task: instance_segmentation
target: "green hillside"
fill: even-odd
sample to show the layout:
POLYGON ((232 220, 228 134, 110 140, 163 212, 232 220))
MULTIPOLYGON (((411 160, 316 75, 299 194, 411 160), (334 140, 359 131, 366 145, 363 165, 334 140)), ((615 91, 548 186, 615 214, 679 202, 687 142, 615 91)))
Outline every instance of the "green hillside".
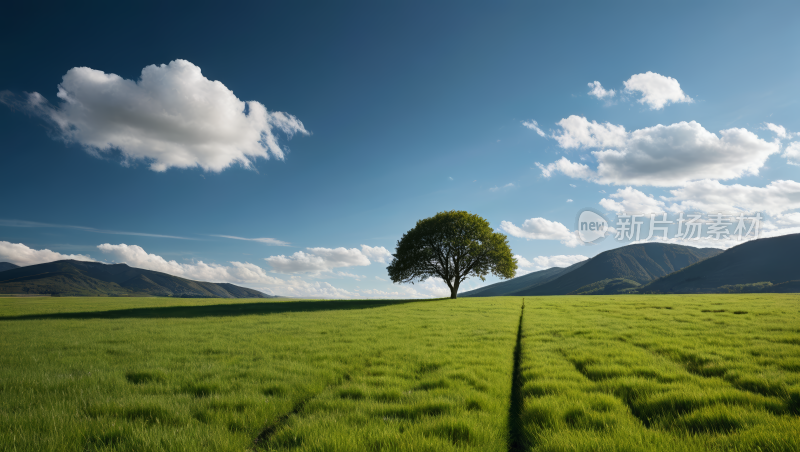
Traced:
POLYGON ((658 243, 647 243, 630 245, 600 253, 575 270, 562 274, 553 280, 537 286, 508 294, 515 296, 546 295, 563 295, 571 293, 599 281, 622 278, 642 285, 722 252, 718 249, 710 248, 701 249, 687 246, 658 243))
POLYGON ((478 297, 501 296, 509 293, 538 285, 551 280, 568 270, 568 268, 554 267, 549 269, 533 272, 505 281, 500 282, 459 294, 460 297, 478 297))
POLYGON ((160 296, 238 298, 268 298, 272 297, 261 292, 225 283, 218 284, 206 282, 193 281, 159 272, 134 268, 124 264, 108 264, 67 260, 10 269, 0 273, 0 293, 11 294, 52 294, 68 296, 160 296))
POLYGON ((629 292, 641 286, 640 284, 634 281, 622 278, 617 278, 613 279, 608 279, 596 282, 582 287, 570 293, 569 295, 608 295, 629 292))
MULTIPOLYGON (((642 292, 673 293, 701 293, 726 292, 739 286, 770 282, 772 285, 750 286, 751 291, 780 292, 794 292, 798 290, 800 275, 800 267, 797 263, 797 257, 800 252, 800 234, 782 236, 749 241, 728 250, 716 256, 654 281, 642 288, 642 292)), ((746 286, 741 289, 748 291, 746 286)))

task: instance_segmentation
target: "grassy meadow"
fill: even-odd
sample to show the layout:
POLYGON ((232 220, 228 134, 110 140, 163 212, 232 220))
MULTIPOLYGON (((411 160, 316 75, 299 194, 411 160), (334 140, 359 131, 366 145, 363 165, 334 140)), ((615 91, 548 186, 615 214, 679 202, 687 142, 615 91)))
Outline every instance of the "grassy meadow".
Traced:
POLYGON ((528 297, 509 297, 432 300, 373 300, 331 301, 134 298, 0 298, 0 450, 5 451, 433 451, 756 450, 769 451, 800 450, 800 296, 791 294, 648 296, 647 295, 528 297))

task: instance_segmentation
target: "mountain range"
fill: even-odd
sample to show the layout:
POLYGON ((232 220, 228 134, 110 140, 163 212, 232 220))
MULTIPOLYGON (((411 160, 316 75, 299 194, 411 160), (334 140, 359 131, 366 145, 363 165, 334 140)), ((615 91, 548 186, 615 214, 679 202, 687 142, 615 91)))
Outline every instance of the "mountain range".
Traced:
MULTIPOLYGON (((603 252, 592 258, 565 268, 556 267, 531 273, 460 294, 465 297, 562 295, 636 293, 712 293, 763 292, 800 293, 800 266, 797 262, 800 251, 800 234, 782 236, 749 241, 727 250, 658 243, 634 244, 603 252)), ((274 298, 259 291, 230 284, 194 281, 159 272, 135 268, 124 264, 109 264, 67 260, 21 267, 0 261, 0 294, 49 294, 71 296, 144 296, 254 298, 274 298)))
POLYGON ((19 268, 19 266, 12 263, 4 262, 0 262, 0 272, 17 268, 19 268))
POLYGON ((68 260, 61 260, 53 262, 22 267, 7 263, 0 263, 0 294, 50 294, 68 296, 150 296, 203 298, 207 297, 230 298, 275 298, 256 290, 241 287, 231 284, 194 281, 159 272, 131 267, 125 264, 109 264, 68 260))
POLYGON ((753 292, 798 292, 800 288, 800 266, 797 261, 800 254, 800 234, 794 234, 750 241, 729 249, 722 253, 655 280, 641 288, 641 292, 668 293, 753 292))
POLYGON ((724 251, 716 248, 697 248, 688 246, 659 243, 634 244, 603 252, 590 259, 566 268, 553 268, 532 273, 460 294, 467 297, 484 296, 514 296, 635 293, 718 293, 741 292, 800 292, 800 266, 795 262, 800 253, 800 233, 778 237, 749 241, 724 251))

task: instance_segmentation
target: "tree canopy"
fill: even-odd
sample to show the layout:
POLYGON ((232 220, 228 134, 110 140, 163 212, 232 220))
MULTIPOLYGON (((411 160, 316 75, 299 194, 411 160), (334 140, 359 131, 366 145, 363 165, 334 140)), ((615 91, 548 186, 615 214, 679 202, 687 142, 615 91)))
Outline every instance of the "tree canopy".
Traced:
POLYGON ((451 290, 451 298, 456 299, 459 285, 469 277, 475 276, 483 280, 489 273, 502 278, 513 278, 518 267, 504 234, 493 232, 488 221, 477 215, 462 211, 449 211, 439 213, 432 217, 421 220, 398 241, 393 260, 387 268, 389 275, 393 283, 408 283, 421 282, 431 277, 443 279, 451 290))

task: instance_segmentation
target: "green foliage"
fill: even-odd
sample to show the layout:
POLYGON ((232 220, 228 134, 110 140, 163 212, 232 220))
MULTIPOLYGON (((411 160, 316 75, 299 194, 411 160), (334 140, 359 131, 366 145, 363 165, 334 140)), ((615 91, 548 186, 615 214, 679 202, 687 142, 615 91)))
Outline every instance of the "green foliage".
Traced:
POLYGON ((751 293, 770 292, 770 290, 773 285, 770 281, 764 281, 766 282, 750 283, 746 284, 724 285, 717 288, 716 292, 725 293, 751 293))
POLYGON ((466 278, 474 276, 484 280, 489 273, 502 278, 514 278, 517 266, 505 235, 493 232, 488 222, 479 216, 463 211, 440 212, 432 217, 421 220, 398 241, 394 258, 387 269, 391 280, 396 283, 401 283, 423 281, 431 277, 438 277, 446 282, 451 291, 451 298, 456 298, 459 286, 466 278))
POLYGON ((623 278, 616 278, 612 279, 606 279, 584 286, 569 294, 570 295, 608 295, 620 293, 627 293, 641 285, 635 281, 634 281, 623 278))

